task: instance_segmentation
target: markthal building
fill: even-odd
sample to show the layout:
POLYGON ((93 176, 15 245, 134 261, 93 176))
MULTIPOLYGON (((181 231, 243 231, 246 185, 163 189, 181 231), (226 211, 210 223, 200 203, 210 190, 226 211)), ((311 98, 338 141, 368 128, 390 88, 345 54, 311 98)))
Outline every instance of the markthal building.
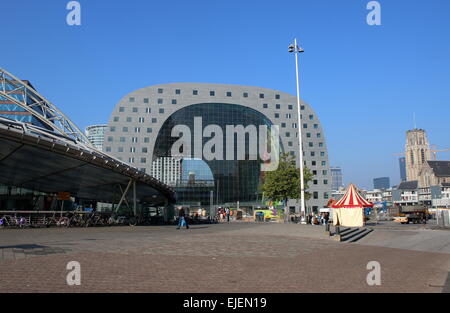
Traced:
MULTIPOLYGON (((193 208, 209 206, 226 206, 254 208, 268 204, 261 190, 264 174, 263 166, 273 161, 273 154, 287 153, 294 156, 298 165, 299 161, 298 132, 301 127, 305 164, 314 175, 307 191, 312 195, 305 205, 311 210, 317 210, 326 205, 331 194, 331 177, 324 131, 314 110, 306 103, 301 103, 301 124, 297 125, 297 97, 280 91, 264 88, 233 85, 190 83, 178 83, 152 86, 137 90, 125 96, 113 109, 105 134, 104 151, 173 187, 177 195, 177 204, 193 208), (263 136, 268 142, 266 153, 260 153, 263 136), (273 144, 278 136, 279 142, 278 149, 273 144)), ((287 203, 292 211, 299 212, 299 201, 292 199, 287 203)))

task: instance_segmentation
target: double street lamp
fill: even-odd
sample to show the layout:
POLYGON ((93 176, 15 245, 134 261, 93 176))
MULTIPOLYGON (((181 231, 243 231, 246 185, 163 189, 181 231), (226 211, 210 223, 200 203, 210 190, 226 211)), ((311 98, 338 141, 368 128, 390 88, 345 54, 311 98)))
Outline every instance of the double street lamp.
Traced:
POLYGON ((305 195, 304 184, 304 168, 303 153, 302 136, 301 113, 300 87, 299 80, 299 69, 298 54, 305 52, 302 48, 297 45, 297 39, 294 39, 294 43, 289 46, 288 50, 290 53, 294 53, 295 57, 296 65, 297 101, 298 124, 297 126, 298 132, 300 168, 300 194, 301 200, 300 198, 301 210, 301 223, 304 224, 306 223, 305 195))

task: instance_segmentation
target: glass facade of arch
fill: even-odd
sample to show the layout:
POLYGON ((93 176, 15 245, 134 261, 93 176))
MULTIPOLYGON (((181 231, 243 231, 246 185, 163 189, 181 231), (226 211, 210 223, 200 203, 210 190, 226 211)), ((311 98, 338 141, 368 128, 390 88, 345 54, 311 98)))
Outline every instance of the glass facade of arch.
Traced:
MULTIPOLYGON (((203 130, 209 125, 218 125, 223 131, 223 160, 191 159, 183 159, 184 166, 182 174, 183 192, 177 192, 179 203, 189 202, 189 197, 199 199, 196 195, 189 192, 189 186, 183 184, 194 178, 196 182, 204 182, 211 178, 209 188, 202 191, 204 195, 201 199, 202 204, 222 204, 239 202, 244 203, 255 203, 262 199, 260 189, 262 178, 261 165, 263 161, 258 154, 254 159, 250 154, 250 135, 246 133, 244 141, 234 133, 234 152, 235 158, 228 161, 226 157, 227 141, 227 126, 233 126, 242 125, 244 128, 248 126, 266 126, 269 134, 273 124, 265 115, 253 109, 236 104, 214 103, 201 103, 185 107, 172 114, 165 122, 161 128, 156 139, 153 157, 155 159, 162 157, 178 157, 172 154, 172 148, 181 136, 186 140, 185 134, 172 138, 173 128, 180 125, 186 125, 190 131, 190 141, 191 153, 194 157, 194 147, 200 144, 202 148, 212 137, 202 137, 203 130), (245 147, 245 159, 237 159, 238 146, 245 147), (194 120, 199 120, 200 117, 202 122, 201 128, 194 126, 194 120), (200 129, 200 136, 195 132, 200 129), (210 169, 211 174, 207 174, 210 169)), ((284 151, 280 139, 280 152, 284 151)), ((195 188, 192 184, 191 191, 195 188)))

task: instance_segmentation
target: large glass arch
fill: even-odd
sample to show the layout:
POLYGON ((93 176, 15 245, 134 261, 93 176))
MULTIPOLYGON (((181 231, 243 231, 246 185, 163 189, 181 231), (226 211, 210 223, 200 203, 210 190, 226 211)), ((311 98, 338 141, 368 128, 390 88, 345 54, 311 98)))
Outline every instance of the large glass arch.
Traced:
MULTIPOLYGON (((236 104, 218 103, 200 103, 185 107, 175 112, 165 121, 160 130, 156 139, 153 156, 153 160, 160 157, 178 157, 171 154, 172 147, 178 141, 180 137, 171 137, 172 131, 175 126, 184 125, 190 129, 191 135, 191 143, 193 142, 195 136, 194 131, 194 118, 202 117, 202 132, 207 125, 218 125, 223 131, 223 145, 226 150, 226 129, 227 125, 241 125, 245 127, 252 125, 256 126, 256 130, 261 125, 267 126, 268 131, 273 124, 272 121, 263 114, 251 108, 236 104)), ((263 162, 259 155, 254 160, 250 160, 249 147, 249 137, 246 133, 245 144, 245 160, 226 160, 224 152, 224 160, 207 160, 203 157, 203 161, 208 165, 212 172, 214 180, 214 202, 219 204, 234 203, 238 201, 242 203, 249 202, 255 202, 261 199, 261 194, 260 187, 262 180, 261 164, 263 162)), ((202 147, 212 138, 202 138, 202 147)), ((280 151, 282 154, 284 150, 280 139, 280 151)), ((192 152, 192 158, 194 155, 194 145, 191 144, 192 152)), ((237 148, 237 137, 235 137, 235 152, 237 148)))

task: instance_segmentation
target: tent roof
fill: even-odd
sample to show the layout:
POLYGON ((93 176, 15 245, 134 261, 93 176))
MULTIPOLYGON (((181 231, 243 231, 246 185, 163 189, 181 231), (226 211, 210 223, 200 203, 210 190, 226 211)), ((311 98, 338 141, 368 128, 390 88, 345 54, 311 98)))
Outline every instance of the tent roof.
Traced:
POLYGON ((332 205, 333 208, 352 208, 369 207, 373 207, 372 203, 364 199, 353 184, 351 184, 348 188, 346 193, 339 201, 332 205))

